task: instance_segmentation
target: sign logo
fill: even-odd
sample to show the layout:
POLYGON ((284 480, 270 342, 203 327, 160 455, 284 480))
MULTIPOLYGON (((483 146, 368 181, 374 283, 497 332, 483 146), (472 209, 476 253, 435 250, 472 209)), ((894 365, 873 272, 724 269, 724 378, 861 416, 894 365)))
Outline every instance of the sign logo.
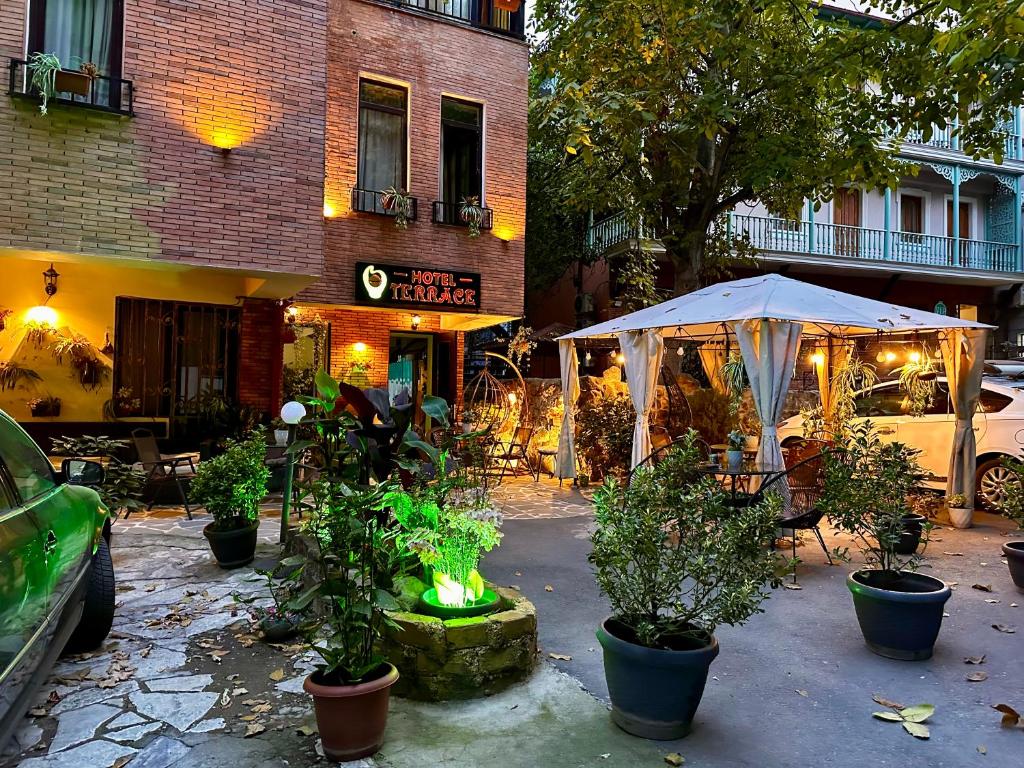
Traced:
POLYGON ((369 298, 375 300, 379 300, 384 294, 387 288, 388 282, 388 276, 384 271, 377 269, 372 264, 368 264, 362 271, 362 283, 369 298))
POLYGON ((457 272, 448 270, 360 262, 356 264, 356 298, 366 303, 393 306, 406 306, 463 311, 475 311, 480 309, 480 288, 481 278, 478 273, 457 272))

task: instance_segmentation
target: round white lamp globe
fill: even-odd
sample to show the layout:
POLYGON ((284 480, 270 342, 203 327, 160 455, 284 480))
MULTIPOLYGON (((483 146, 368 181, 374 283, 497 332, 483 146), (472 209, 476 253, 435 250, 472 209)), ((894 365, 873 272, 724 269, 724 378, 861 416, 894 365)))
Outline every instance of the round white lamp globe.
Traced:
POLYGON ((296 401, 291 401, 284 404, 281 410, 280 415, 281 419, 287 424, 293 425, 299 423, 306 414, 306 410, 303 404, 296 401))

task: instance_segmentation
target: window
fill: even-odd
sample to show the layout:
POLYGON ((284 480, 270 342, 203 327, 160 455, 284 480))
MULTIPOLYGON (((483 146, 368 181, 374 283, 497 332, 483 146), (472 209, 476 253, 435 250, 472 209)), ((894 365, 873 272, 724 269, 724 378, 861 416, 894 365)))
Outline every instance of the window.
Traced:
POLYGON ((1014 400, 1009 396, 994 391, 986 388, 982 388, 980 396, 978 410, 983 413, 994 413, 1002 410, 1014 400))
POLYGON ((901 194, 900 199, 901 231, 905 233, 924 234, 924 211, 923 198, 917 195, 909 194, 901 194))
POLYGON ((452 98, 442 98, 441 113, 442 120, 441 133, 442 146, 441 199, 447 209, 456 209, 464 198, 477 197, 479 205, 483 205, 482 173, 482 105, 452 98))
MULTIPOLYGON (((391 187, 404 191, 407 186, 406 160, 407 156, 407 90, 399 86, 368 80, 359 80, 359 111, 357 185, 360 190, 378 193, 391 187)), ((383 213, 385 209, 380 204, 379 195, 374 194, 372 207, 357 204, 358 210, 370 210, 383 213)))
POLYGON ((50 462, 32 440, 19 428, 5 419, 0 419, 0 460, 7 469, 17 491, 23 501, 28 501, 55 487, 56 482, 50 462))
MULTIPOLYGON (((77 69, 84 63, 93 63, 102 77, 121 78, 123 11, 123 0, 31 0, 28 53, 43 52, 55 54, 66 69, 77 69)), ((111 89, 104 81, 94 85, 105 92, 98 94, 96 100, 104 103, 119 98, 119 88, 111 89)))

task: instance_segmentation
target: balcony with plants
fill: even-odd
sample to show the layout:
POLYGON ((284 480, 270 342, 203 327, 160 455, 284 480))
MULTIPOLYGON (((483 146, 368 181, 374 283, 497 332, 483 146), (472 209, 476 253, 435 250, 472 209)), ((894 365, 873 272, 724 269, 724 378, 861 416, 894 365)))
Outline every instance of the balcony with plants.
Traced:
POLYGON ((454 21, 465 23, 473 27, 524 40, 526 8, 522 0, 391 0, 386 4, 420 11, 454 21))
POLYGON ((131 80, 101 74, 97 66, 90 62, 84 62, 76 67, 60 61, 59 57, 49 53, 35 53, 28 59, 10 59, 8 66, 8 96, 38 102, 40 114, 47 115, 51 105, 88 109, 130 117, 134 115, 134 86, 131 80))

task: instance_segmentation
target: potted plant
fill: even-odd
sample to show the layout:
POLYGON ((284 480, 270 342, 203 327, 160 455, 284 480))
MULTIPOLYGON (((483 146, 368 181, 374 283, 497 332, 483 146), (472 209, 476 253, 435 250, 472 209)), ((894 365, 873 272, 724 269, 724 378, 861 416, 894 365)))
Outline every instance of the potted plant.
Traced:
MULTIPOLYGON (((1018 529, 1024 529, 1024 487, 1019 480, 1015 482, 1007 482, 1004 487, 1005 497, 999 508, 1000 512, 1009 519, 1017 524, 1018 529)), ((1007 562, 1012 581, 1019 591, 1024 592, 1024 540, 1017 540, 1004 543, 1001 548, 1007 562)), ((1008 458, 1003 461, 1004 466, 1015 474, 1017 478, 1024 477, 1024 461, 1008 458)))
POLYGON ((37 381, 41 381, 41 377, 37 372, 32 369, 26 368, 12 360, 0 362, 0 392, 4 391, 13 390, 27 382, 37 381))
POLYGON ((656 465, 638 470, 627 487, 610 478, 596 493, 592 561, 600 590, 611 601, 612 613, 596 632, 602 647, 614 722, 629 733, 647 738, 674 739, 687 735, 704 689, 710 665, 720 651, 714 632, 719 624, 740 625, 759 610, 769 584, 779 584, 776 556, 769 549, 782 502, 770 493, 763 502, 738 509, 728 506, 721 485, 701 471, 703 464, 697 433, 691 430, 656 465))
POLYGON ((947 510, 950 521, 953 526, 958 529, 966 529, 972 526, 973 509, 969 507, 967 497, 963 494, 954 494, 947 498, 947 510))
POLYGON ((511 13, 517 12, 520 8, 522 0, 494 0, 494 7, 499 10, 505 11, 511 13))
POLYGON ((301 528, 308 542, 301 554, 285 559, 281 565, 290 570, 289 580, 302 585, 295 597, 283 602, 283 609, 301 614, 300 631, 321 661, 304 682, 304 690, 311 695, 324 754, 332 761, 353 761, 373 754, 382 746, 386 726, 391 686, 398 680, 398 670, 384 659, 378 649, 388 610, 400 609, 392 591, 400 557, 383 510, 383 498, 394 488, 389 480, 374 486, 352 484, 336 478, 315 480, 306 489, 310 503, 301 528))
POLYGON ((0 308, 0 331, 4 331, 6 328, 6 319, 13 314, 12 310, 5 308, 0 308))
POLYGON ((271 422, 275 443, 278 447, 282 447, 286 446, 288 442, 289 432, 288 425, 279 417, 275 417, 271 422))
POLYGON ((252 622, 265 640, 270 643, 282 642, 295 636, 299 630, 302 619, 301 614, 286 607, 285 603, 298 596, 301 585, 294 580, 285 580, 275 583, 274 571, 256 569, 257 573, 267 579, 272 605, 259 604, 259 596, 243 596, 238 593, 232 593, 233 601, 246 605, 252 622))
POLYGON ((61 332, 49 346, 51 354, 58 363, 62 364, 65 356, 69 357, 69 362, 80 385, 87 390, 93 390, 101 384, 109 374, 110 370, 106 363, 101 360, 95 348, 85 336, 78 334, 65 335, 61 332))
POLYGON ((851 426, 845 447, 828 452, 825 457, 825 482, 820 507, 838 528, 854 538, 863 554, 866 566, 848 575, 847 586, 852 594, 859 624, 868 647, 877 654, 893 659, 918 660, 930 658, 941 626, 944 606, 951 594, 951 589, 939 579, 915 572, 922 555, 916 551, 901 556, 896 550, 904 531, 904 519, 911 511, 907 500, 923 475, 916 459, 918 452, 902 444, 882 442, 870 422, 851 426))
POLYGON ((44 397, 33 398, 27 402, 31 415, 36 418, 59 417, 61 410, 61 399, 47 395, 44 397))
POLYGON ((388 188, 381 193, 381 203, 386 212, 394 212, 396 228, 404 230, 407 229, 412 207, 411 198, 404 190, 399 190, 393 186, 388 188))
POLYGON ((728 448, 726 452, 727 466, 729 470, 738 470, 742 467, 743 457, 743 453, 747 438, 743 433, 737 430, 732 430, 727 437, 728 448))
POLYGON ((480 205, 480 198, 477 196, 468 196, 463 198, 460 202, 459 216, 463 223, 468 225, 469 233, 469 237, 475 238, 480 236, 483 217, 483 210, 480 205))
POLYGON ((217 456, 200 463, 191 487, 191 497, 212 515, 213 521, 202 530, 218 563, 223 569, 248 565, 254 558, 259 522, 259 503, 266 494, 270 470, 264 465, 266 450, 265 442, 255 431, 244 441, 228 440, 226 450, 217 456))
POLYGON ((59 58, 51 53, 35 52, 29 58, 28 67, 31 74, 31 85, 41 96, 40 113, 46 116, 48 109, 48 101, 60 92, 68 92, 82 96, 88 96, 92 85, 92 77, 88 72, 63 69, 59 58))

